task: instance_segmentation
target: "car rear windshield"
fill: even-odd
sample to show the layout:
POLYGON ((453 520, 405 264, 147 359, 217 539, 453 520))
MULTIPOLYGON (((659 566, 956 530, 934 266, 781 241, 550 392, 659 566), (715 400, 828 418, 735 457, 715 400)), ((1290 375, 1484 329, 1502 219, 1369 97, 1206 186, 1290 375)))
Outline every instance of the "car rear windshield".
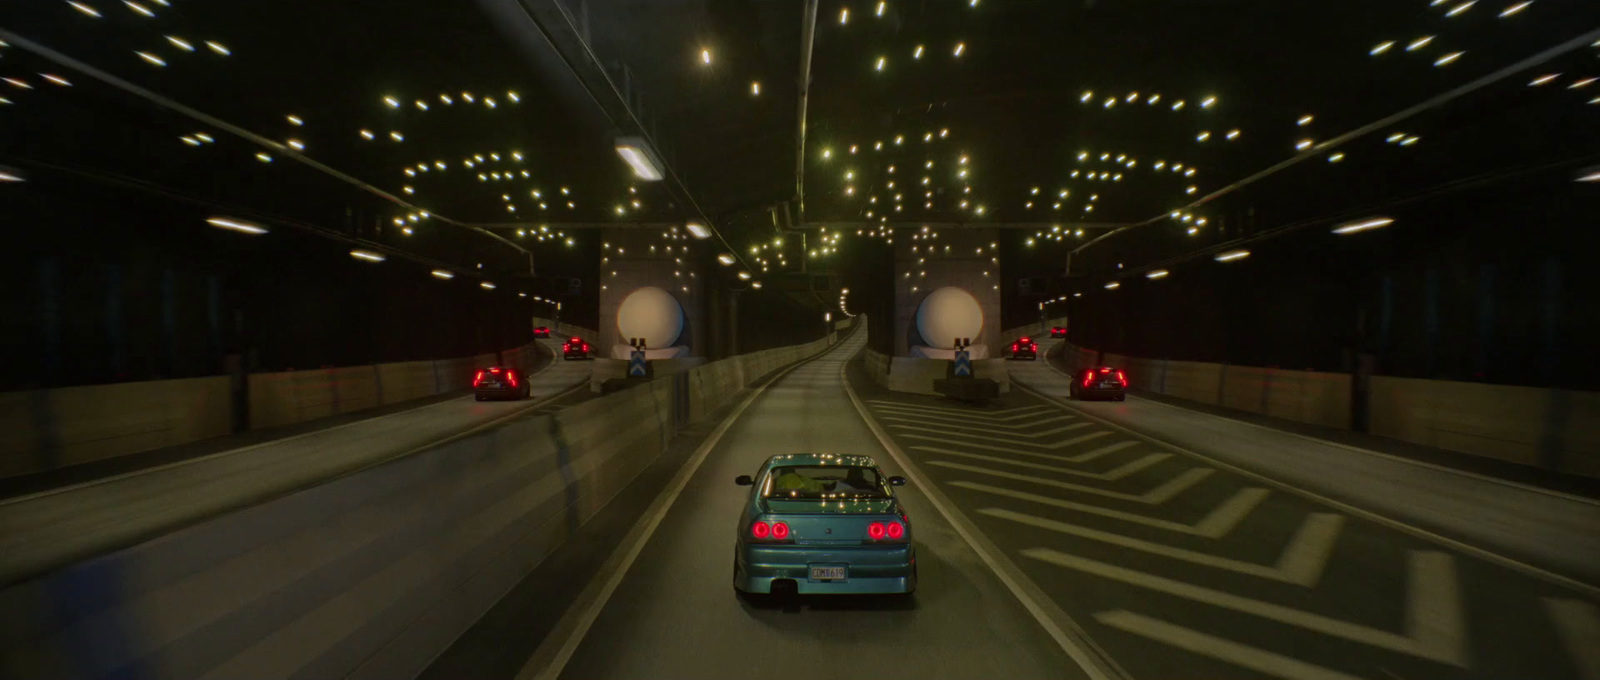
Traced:
POLYGON ((776 466, 769 473, 763 493, 765 498, 797 498, 801 499, 840 498, 889 498, 889 492, 877 470, 871 467, 834 465, 776 466))

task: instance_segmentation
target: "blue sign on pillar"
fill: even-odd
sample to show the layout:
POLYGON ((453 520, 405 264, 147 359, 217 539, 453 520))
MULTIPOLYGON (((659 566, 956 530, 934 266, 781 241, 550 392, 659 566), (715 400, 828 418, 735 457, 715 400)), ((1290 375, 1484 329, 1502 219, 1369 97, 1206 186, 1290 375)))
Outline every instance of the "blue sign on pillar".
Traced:
POLYGON ((631 353, 631 357, 629 367, 629 377, 647 377, 647 364, 644 351, 636 347, 631 353))
POLYGON ((955 351, 953 375, 957 377, 973 377, 972 368, 969 351, 965 349, 959 349, 955 351))

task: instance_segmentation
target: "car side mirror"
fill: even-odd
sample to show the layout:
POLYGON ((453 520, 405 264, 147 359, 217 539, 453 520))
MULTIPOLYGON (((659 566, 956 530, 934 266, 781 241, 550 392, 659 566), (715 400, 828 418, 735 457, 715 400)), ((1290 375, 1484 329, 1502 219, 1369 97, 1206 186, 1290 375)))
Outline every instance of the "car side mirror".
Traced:
POLYGON ((891 476, 888 480, 889 484, 893 486, 903 486, 907 484, 906 478, 899 476, 891 476))
POLYGON ((741 475, 736 477, 735 482, 737 485, 744 486, 748 486, 753 485, 753 480, 751 476, 747 475, 741 475))

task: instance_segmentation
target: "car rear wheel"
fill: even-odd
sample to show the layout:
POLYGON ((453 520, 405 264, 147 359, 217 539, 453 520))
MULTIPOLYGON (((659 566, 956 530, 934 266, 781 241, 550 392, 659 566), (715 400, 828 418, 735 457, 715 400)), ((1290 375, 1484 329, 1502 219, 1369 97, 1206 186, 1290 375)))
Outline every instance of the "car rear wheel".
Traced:
POLYGON ((487 398, 486 397, 482 395, 475 395, 475 400, 478 401, 483 401, 487 398))
POLYGON ((1125 395, 1120 394, 1115 397, 1116 401, 1125 401, 1125 395))

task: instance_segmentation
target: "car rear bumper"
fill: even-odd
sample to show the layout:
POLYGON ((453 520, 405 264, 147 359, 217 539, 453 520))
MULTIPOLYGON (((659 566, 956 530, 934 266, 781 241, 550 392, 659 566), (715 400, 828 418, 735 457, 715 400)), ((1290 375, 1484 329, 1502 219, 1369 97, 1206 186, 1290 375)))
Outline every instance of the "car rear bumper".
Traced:
POLYGON ((1126 394, 1126 389, 1085 388, 1080 386, 1075 389, 1080 398, 1113 397, 1122 396, 1126 394))
POLYGON ((587 353, 579 352, 572 352, 570 353, 563 353, 564 359, 570 360, 575 359, 587 359, 588 357, 587 353))
POLYGON ((915 550, 912 544, 844 546, 775 545, 741 543, 736 550, 734 587, 743 592, 760 594, 771 593, 775 581, 792 581, 798 594, 888 594, 913 592, 916 586, 915 550), (815 581, 810 578, 810 568, 814 566, 847 566, 846 579, 833 581, 815 581))
POLYGON ((480 388, 475 388, 474 392, 476 396, 485 397, 508 398, 520 398, 523 394, 524 388, 520 386, 514 388, 510 387, 490 389, 480 388))
POLYGON ((1015 353, 1011 357, 1012 359, 1016 359, 1037 360, 1037 353, 1015 353))

